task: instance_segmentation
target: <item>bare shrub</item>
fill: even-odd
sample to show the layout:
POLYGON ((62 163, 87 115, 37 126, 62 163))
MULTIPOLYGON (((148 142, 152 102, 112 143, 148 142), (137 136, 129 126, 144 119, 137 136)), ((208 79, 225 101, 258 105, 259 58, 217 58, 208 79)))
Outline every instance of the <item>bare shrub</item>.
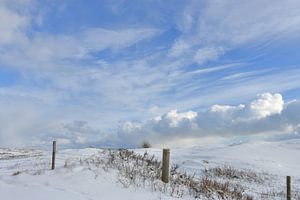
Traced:
POLYGON ((207 168, 203 170, 203 173, 208 176, 218 177, 230 179, 242 179, 251 182, 255 182, 262 183, 263 181, 261 177, 255 172, 248 169, 241 170, 239 169, 234 168, 230 166, 225 165, 223 166, 219 166, 212 168, 207 169, 207 168))
POLYGON ((102 152, 106 156, 102 157, 96 155, 81 161, 82 166, 87 164, 92 171, 92 166, 101 167, 107 169, 116 169, 118 173, 118 182, 124 187, 150 187, 152 191, 157 191, 166 193, 172 196, 181 198, 185 196, 191 196, 196 199, 227 199, 250 200, 254 199, 251 196, 246 194, 242 186, 225 181, 214 180, 206 176, 201 178, 195 177, 195 174, 191 175, 180 171, 178 165, 171 166, 170 175, 170 183, 166 185, 161 180, 161 173, 162 163, 159 161, 152 155, 145 153, 141 155, 125 149, 121 149, 117 150, 106 150, 102 152))
MULTIPOLYGON (((171 187, 175 192, 175 194, 178 194, 177 188, 182 185, 186 187, 188 191, 190 196, 192 196, 196 199, 204 199, 202 198, 211 199, 229 199, 248 200, 252 200, 253 197, 245 193, 243 187, 237 184, 234 184, 227 181, 221 182, 223 181, 214 180, 207 177, 197 178, 196 179, 195 174, 191 175, 184 173, 178 171, 178 165, 174 165, 171 169, 171 183, 170 181, 171 187)), ((178 197, 182 197, 181 193, 178 197)))
POLYGON ((19 159, 33 157, 39 157, 43 155, 41 151, 34 150, 30 149, 18 149, 0 148, 1 152, 0 153, 0 160, 6 160, 19 159))
POLYGON ((16 176, 22 173, 21 171, 17 171, 13 173, 12 176, 16 176))
MULTIPOLYGON (((282 199, 286 199, 286 191, 284 190, 278 190, 270 189, 272 190, 267 190, 260 193, 260 199, 264 200, 269 199, 274 199, 278 198, 278 197, 282 199)), ((299 200, 300 200, 300 192, 298 191, 294 191, 292 195, 292 199, 299 200)))
MULTIPOLYGON (((222 199, 231 200, 248 200, 259 199, 263 200, 284 199, 286 195, 284 181, 277 183, 283 177, 264 173, 259 173, 246 169, 237 169, 227 165, 219 166, 203 169, 199 175, 191 174, 184 171, 177 164, 170 167, 170 181, 168 185, 161 181, 161 173, 162 163, 153 155, 147 153, 141 154, 137 154, 132 151, 124 149, 106 149, 89 156, 75 157, 66 158, 63 167, 64 171, 70 172, 79 167, 83 170, 89 170, 95 174, 95 180, 99 177, 103 171, 116 174, 118 183, 125 187, 147 188, 151 190, 184 199, 218 200, 222 199)), ((49 169, 50 163, 49 159, 40 159, 37 153, 33 167, 21 170, 23 166, 19 162, 6 168, 14 170, 11 176, 16 176, 21 174, 40 175, 49 169)), ((296 179, 292 199, 300 200, 300 194, 297 183, 300 179, 296 179)), ((6 151, 3 150, 0 155, 4 159, 14 159, 14 152, 6 151)), ((23 150, 18 156, 23 159, 27 152, 23 150)), ((210 162, 203 160, 206 166, 210 162)))
POLYGON ((141 144, 141 148, 150 148, 153 146, 147 141, 143 141, 142 146, 141 144))

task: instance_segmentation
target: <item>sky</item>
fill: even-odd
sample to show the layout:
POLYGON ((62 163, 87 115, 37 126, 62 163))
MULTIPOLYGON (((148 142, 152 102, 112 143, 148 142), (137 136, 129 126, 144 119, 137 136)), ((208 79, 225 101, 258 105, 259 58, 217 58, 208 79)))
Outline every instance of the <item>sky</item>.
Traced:
POLYGON ((0 0, 0 146, 33 146, 47 144, 54 139, 66 146, 78 147, 90 145, 103 146, 134 147, 146 140, 155 146, 189 146, 216 141, 236 142, 253 140, 278 140, 297 137, 300 125, 300 44, 300 2, 296 0, 257 0, 249 1, 217 0, 172 0, 129 0, 89 0, 0 0))

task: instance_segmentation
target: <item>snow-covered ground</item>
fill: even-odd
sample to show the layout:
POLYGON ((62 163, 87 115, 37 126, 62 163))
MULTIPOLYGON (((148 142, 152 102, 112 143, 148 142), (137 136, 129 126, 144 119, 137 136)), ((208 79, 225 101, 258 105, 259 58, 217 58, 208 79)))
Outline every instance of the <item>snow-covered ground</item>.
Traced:
MULTIPOLYGON (((141 184, 132 185, 127 183, 128 180, 123 179, 117 169, 109 168, 101 162, 107 158, 104 150, 91 148, 85 149, 73 149, 59 150, 59 143, 58 146, 57 159, 56 168, 54 171, 49 170, 51 157, 51 152, 41 150, 19 149, 0 149, 0 194, 1 198, 8 200, 60 199, 64 200, 103 199, 107 200, 122 199, 134 200, 135 199, 179 199, 175 196, 172 197, 167 191, 169 189, 158 180, 150 183, 163 188, 159 189, 154 189, 153 185, 141 184)), ((242 185, 246 192, 251 195, 256 199, 284 199, 285 187, 285 176, 288 175, 292 176, 292 183, 294 196, 298 199, 300 184, 300 161, 298 158, 300 154, 300 140, 288 140, 279 142, 265 142, 247 143, 227 146, 215 147, 199 147, 184 149, 171 149, 171 162, 178 165, 181 172, 185 171, 190 174, 195 173, 195 177, 202 177, 205 173, 213 179, 242 185), (229 167, 251 174, 255 172, 256 178, 252 180, 246 178, 217 176, 208 169, 214 169, 220 167, 229 167)), ((153 154, 160 160, 161 158, 161 150, 157 149, 134 149, 133 152, 143 155, 146 151, 148 155, 153 154)), ((183 194, 182 199, 193 199, 194 197, 183 194)))
MULTIPOLYGON (((238 168, 243 168, 252 169, 256 171, 262 171, 284 176, 288 175, 293 176, 300 177, 300 172, 299 168, 300 164, 300 159, 297 158, 300 156, 300 140, 286 140, 288 141, 272 142, 256 142, 224 146, 214 147, 197 147, 186 149, 173 149, 171 158, 172 162, 176 163, 192 172, 206 166, 225 164, 238 168)), ((157 156, 161 156, 161 150, 151 149, 148 152, 157 156)), ((134 150, 137 152, 144 152, 144 150, 134 150)))
POLYGON ((124 188, 117 180, 117 176, 114 170, 105 171, 101 168, 96 171, 84 166, 70 166, 66 167, 66 162, 78 160, 90 157, 102 150, 95 149, 67 150, 58 151, 56 167, 55 171, 49 170, 50 166, 51 152, 30 150, 4 149, 0 149, 0 194, 4 199, 11 200, 32 200, 37 199, 50 200, 71 200, 116 199, 135 200, 145 199, 149 200, 156 199, 173 199, 162 194, 154 193, 142 189, 134 188, 124 188), (15 159, 12 155, 16 155, 15 159))

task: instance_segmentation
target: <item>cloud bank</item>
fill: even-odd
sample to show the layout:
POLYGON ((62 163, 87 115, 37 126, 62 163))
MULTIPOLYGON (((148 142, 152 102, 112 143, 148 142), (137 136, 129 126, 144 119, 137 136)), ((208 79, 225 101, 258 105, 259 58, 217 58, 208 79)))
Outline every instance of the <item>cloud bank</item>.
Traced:
POLYGON ((249 103, 234 106, 230 105, 214 105, 208 110, 204 112, 196 112, 192 111, 184 112, 179 112, 176 110, 172 110, 161 116, 156 117, 144 123, 137 123, 127 122, 122 125, 119 130, 118 136, 122 142, 132 145, 139 145, 144 140, 150 141, 151 143, 161 145, 166 144, 180 146, 180 140, 185 141, 190 138, 190 145, 196 144, 201 138, 217 137, 230 138, 228 137, 250 136, 257 135, 269 138, 279 135, 290 137, 290 135, 297 135, 300 127, 300 101, 294 101, 286 103, 285 104, 281 94, 275 93, 265 93, 260 95, 254 100, 249 103))

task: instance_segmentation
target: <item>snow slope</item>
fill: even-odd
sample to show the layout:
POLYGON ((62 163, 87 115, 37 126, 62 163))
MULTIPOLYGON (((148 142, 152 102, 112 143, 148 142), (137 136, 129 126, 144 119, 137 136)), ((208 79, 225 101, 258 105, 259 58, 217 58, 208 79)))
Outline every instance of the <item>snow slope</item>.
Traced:
POLYGON ((144 199, 148 200, 157 199, 174 199, 161 194, 153 193, 146 190, 135 188, 124 188, 121 184, 117 183, 117 177, 113 170, 107 172, 101 169, 96 172, 88 168, 80 166, 73 166, 65 167, 66 161, 86 158, 98 152, 98 149, 85 149, 77 150, 75 149, 58 151, 56 169, 53 171, 49 170, 50 166, 50 152, 44 151, 8 149, 2 149, 0 152, 1 157, 0 160, 0 192, 1 196, 8 200, 19 200, 17 199, 28 200, 40 199, 47 200, 61 200, 75 200, 112 199, 137 200, 144 199), (12 174, 20 172, 17 176, 12 174), (14 159, 12 155, 16 155, 14 159), (11 155, 7 156, 9 152, 11 155))
MULTIPOLYGON (((218 165, 229 165, 238 168, 245 168, 257 171, 266 172, 283 176, 291 175, 292 176, 300 177, 300 159, 297 158, 300 156, 300 139, 291 140, 276 142, 259 142, 236 144, 227 146, 211 147, 197 147, 186 149, 172 149, 171 154, 172 154, 171 159, 173 163, 176 163, 188 170, 188 171, 195 172, 200 168, 218 165)), ((161 156, 161 150, 156 149, 145 150, 159 157, 161 156)), ((145 151, 137 149, 136 152, 142 153, 145 151)))
MULTIPOLYGON (((57 168, 53 171, 49 170, 51 157, 51 152, 39 150, 21 149, 0 149, 0 194, 2 199, 11 200, 55 199, 59 200, 100 199, 110 200, 119 199, 126 199, 130 200, 139 199, 178 199, 162 191, 154 191, 149 187, 124 187, 124 184, 120 183, 120 178, 116 171, 112 169, 97 168, 92 165, 79 165, 85 158, 89 158, 94 155, 98 155, 103 150, 90 148, 88 149, 76 149, 58 150, 57 157, 57 168)), ((262 199, 261 193, 266 193, 276 191, 279 193, 285 190, 285 175, 292 175, 293 188, 300 188, 300 160, 296 158, 300 156, 300 140, 289 140, 278 142, 259 142, 217 147, 197 147, 185 149, 171 149, 171 161, 179 166, 181 170, 191 173, 196 173, 199 177, 203 175, 203 170, 219 166, 228 165, 238 169, 249 169, 255 171, 268 181, 261 183, 250 182, 243 180, 233 180, 245 186, 250 193, 257 199, 262 199)), ((161 160, 161 150, 157 149, 134 149, 136 153, 143 154, 145 152, 156 155, 161 160)), ((284 199, 282 195, 275 198, 266 196, 266 199, 284 199)), ((298 196, 299 192, 295 189, 293 194, 298 196)), ((192 197, 184 196, 183 199, 193 199, 192 197)))

